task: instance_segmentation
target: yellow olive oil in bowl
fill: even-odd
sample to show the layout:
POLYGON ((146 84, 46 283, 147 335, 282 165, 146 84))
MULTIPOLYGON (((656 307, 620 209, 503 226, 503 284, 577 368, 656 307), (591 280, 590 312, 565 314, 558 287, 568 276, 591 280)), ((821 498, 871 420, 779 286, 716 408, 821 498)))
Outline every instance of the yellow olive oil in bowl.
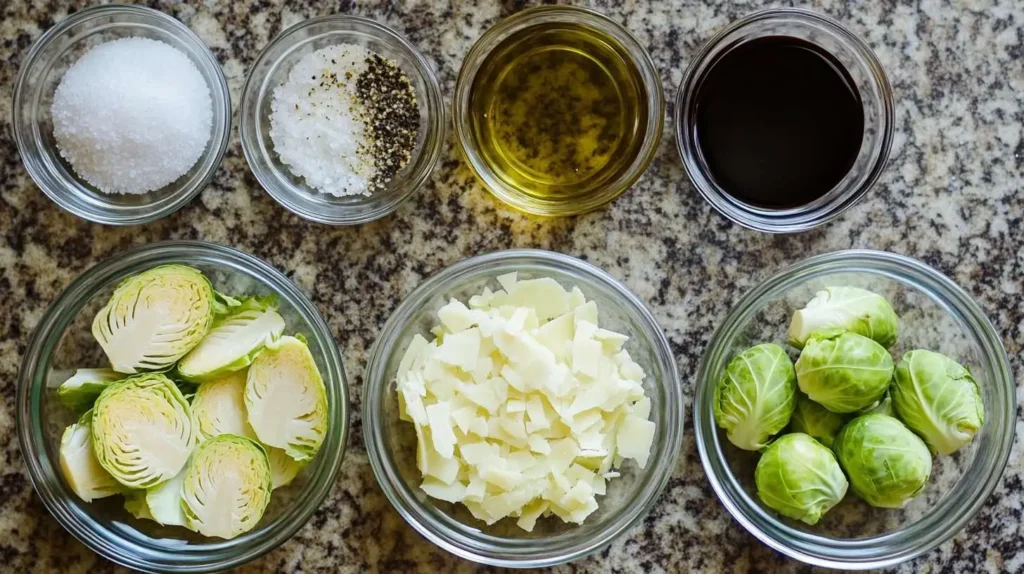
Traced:
POLYGON ((659 81, 647 54, 624 29, 594 12, 570 7, 543 7, 524 11, 490 29, 472 49, 461 72, 456 90, 456 131, 470 164, 489 191, 520 209, 545 216, 584 212, 613 199, 627 189, 648 166, 660 137, 663 106, 659 81))

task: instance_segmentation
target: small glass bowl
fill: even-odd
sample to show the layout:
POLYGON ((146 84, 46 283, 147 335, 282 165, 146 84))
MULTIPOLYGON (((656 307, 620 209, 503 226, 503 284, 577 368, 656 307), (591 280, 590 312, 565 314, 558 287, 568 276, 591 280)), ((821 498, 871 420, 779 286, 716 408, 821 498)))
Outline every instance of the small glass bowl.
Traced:
POLYGON ((860 199, 877 181, 887 162, 893 138, 895 124, 893 92, 881 64, 866 43, 838 23, 816 12, 794 8, 779 8, 754 12, 729 25, 706 44, 687 68, 678 90, 674 115, 677 146, 687 175, 698 192, 717 210, 731 220, 747 228, 770 233, 795 233, 819 226, 837 217, 860 199), (697 138, 696 115, 696 95, 706 74, 724 54, 744 43, 767 36, 785 36, 798 38, 815 44, 835 56, 847 69, 863 101, 864 131, 860 152, 846 176, 829 192, 808 204, 786 209, 764 208, 741 201, 728 193, 717 184, 702 155, 697 138))
POLYGON ((111 4, 87 8, 71 15, 48 30, 33 46, 22 64, 14 89, 13 124, 16 141, 26 169, 39 188, 63 209, 90 221, 111 225, 131 225, 149 222, 171 214, 189 202, 210 182, 221 162, 230 138, 231 120, 230 97, 226 79, 218 61, 201 39, 186 26, 171 16, 146 7, 111 4), (123 37, 143 37, 162 41, 178 49, 192 60, 209 87, 213 113, 210 138, 202 155, 189 171, 167 186, 145 194, 107 194, 86 183, 61 156, 54 138, 51 111, 54 93, 65 72, 90 48, 123 37))
POLYGON ((264 189, 284 207, 306 219, 331 225, 349 225, 365 223, 388 215, 425 182, 439 158, 444 138, 445 114, 439 85, 428 61, 408 40, 389 27, 365 18, 350 16, 325 16, 304 21, 282 32, 259 54, 248 74, 242 93, 240 112, 240 128, 242 147, 249 166, 264 189), (274 150, 270 130, 271 105, 274 90, 285 82, 293 66, 303 57, 317 50, 344 43, 357 44, 396 62, 409 78, 415 90, 420 112, 420 127, 410 161, 394 177, 384 190, 374 191, 371 196, 354 196, 338 197, 312 189, 301 178, 294 175, 274 150))
POLYGON ((642 302, 611 276, 586 262, 561 254, 539 250, 507 250, 463 260, 425 281, 403 301, 386 323, 370 352, 363 391, 363 420, 366 446, 375 477, 389 500, 407 522, 430 541, 461 558, 495 566, 523 568, 545 567, 572 561, 604 547, 635 524, 650 510, 675 468, 683 436, 683 398, 673 355, 661 328, 642 302), (482 291, 485 286, 500 290, 495 276, 515 271, 520 279, 551 277, 567 288, 578 286, 589 300, 597 301, 602 327, 631 335, 625 347, 647 374, 643 388, 652 402, 651 418, 657 426, 648 467, 642 471, 631 461, 622 466, 622 476, 608 482, 607 495, 598 499, 601 507, 580 526, 562 523, 558 518, 541 519, 531 534, 521 530, 509 518, 489 526, 473 518, 466 508, 429 498, 420 490, 421 476, 416 464, 416 436, 412 424, 400 420, 395 381, 397 367, 410 341, 416 333, 433 339, 429 331, 437 322, 436 313, 452 296, 463 300, 482 291))
POLYGON ((647 169, 657 152, 663 130, 664 116, 664 100, 659 73, 646 50, 625 28, 602 14, 593 10, 572 6, 553 5, 533 7, 514 14, 487 30, 472 47, 464 59, 456 83, 453 105, 453 123, 457 138, 468 164, 486 189, 500 200, 527 213, 545 216, 562 216, 578 214, 593 210, 613 200, 629 189, 647 169), (552 196, 542 197, 511 185, 497 175, 484 159, 473 133, 470 105, 472 87, 476 76, 488 56, 509 36, 526 29, 547 24, 581 24, 602 32, 621 46, 639 72, 647 99, 647 116, 640 120, 645 126, 645 136, 629 168, 613 181, 604 182, 594 189, 567 197, 552 196))
POLYGON ((223 570, 243 564, 277 548, 305 524, 330 491, 343 458, 348 428, 348 395, 342 360, 331 331, 312 303, 280 272, 253 256, 220 245, 190 241, 174 241, 151 244, 113 256, 82 274, 53 302, 36 327, 24 355, 19 375, 17 395, 17 425, 21 447, 31 481, 46 507, 69 532, 99 554, 128 568, 154 572, 203 572, 223 570), (218 289, 235 294, 276 294, 289 331, 303 334, 324 380, 328 398, 328 431, 320 452, 290 485, 275 490, 266 513, 255 529, 232 540, 209 539, 179 527, 163 527, 153 522, 137 520, 124 510, 122 497, 116 496, 84 503, 66 485, 58 463, 62 430, 76 419, 56 398, 57 387, 77 368, 106 365, 102 351, 91 335, 91 320, 122 279, 158 265, 183 263, 203 271, 218 289))
POLYGON ((874 251, 841 251, 812 257, 791 267, 760 284, 737 304, 713 336, 698 372, 694 408, 694 424, 699 455, 711 485, 732 516, 753 535, 778 552, 815 566, 845 569, 872 569, 889 567, 923 554, 953 536, 976 514, 997 485, 1006 464, 1013 439, 1016 415, 1015 383, 1000 338, 977 304, 947 277, 918 261, 896 254, 874 251), (923 493, 899 510, 872 508, 850 493, 815 526, 782 518, 759 502, 753 478, 758 454, 735 448, 715 424, 713 410, 714 390, 730 359, 747 347, 766 342, 784 342, 791 314, 805 305, 823 286, 846 285, 866 288, 887 297, 901 317, 900 339, 890 351, 896 361, 907 351, 918 347, 941 352, 969 367, 979 385, 985 406, 985 423, 973 441, 952 456, 935 456, 931 478, 923 493))

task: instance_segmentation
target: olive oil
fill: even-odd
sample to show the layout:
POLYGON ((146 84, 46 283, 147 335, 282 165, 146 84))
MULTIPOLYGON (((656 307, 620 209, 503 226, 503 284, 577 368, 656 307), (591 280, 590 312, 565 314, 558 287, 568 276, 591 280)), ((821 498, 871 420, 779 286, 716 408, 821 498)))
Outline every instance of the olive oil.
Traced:
POLYGON ((538 199, 569 199, 589 194, 628 171, 645 139, 648 98, 638 69, 619 42, 601 31, 582 24, 552 23, 535 25, 509 35, 487 56, 472 84, 469 97, 469 128, 476 147, 492 172, 506 184, 538 199))

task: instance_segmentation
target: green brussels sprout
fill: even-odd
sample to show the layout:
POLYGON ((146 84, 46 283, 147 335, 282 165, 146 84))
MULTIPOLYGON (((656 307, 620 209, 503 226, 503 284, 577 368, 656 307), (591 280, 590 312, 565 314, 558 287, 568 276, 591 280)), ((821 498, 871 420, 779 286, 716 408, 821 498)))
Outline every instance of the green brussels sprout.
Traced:
POLYGON ((115 371, 128 374, 168 369, 200 342, 212 325, 218 304, 211 284, 199 271, 182 265, 163 265, 125 279, 115 290, 107 304, 97 313, 92 325, 92 333, 103 349, 115 371))
POLYGON ((272 488, 275 489, 286 486, 292 482, 305 465, 305 463, 298 462, 288 455, 284 450, 272 447, 265 447, 266 449, 272 476, 272 488))
POLYGON ((191 404, 193 415, 200 441, 209 439, 222 434, 234 434, 253 439, 257 438, 247 420, 244 399, 247 371, 243 370, 228 373, 199 385, 191 404))
POLYGON ((327 429, 327 396, 323 381, 313 358, 305 342, 295 337, 285 336, 270 344, 253 362, 248 372, 244 398, 249 423, 262 444, 282 449, 296 461, 302 462, 313 458, 323 442, 327 429))
POLYGON ((109 386, 96 401, 91 418, 93 445, 97 459, 104 469, 125 487, 136 489, 150 488, 171 479, 180 472, 188 459, 196 441, 191 409, 175 384, 163 374, 151 373, 130 378, 109 386))
POLYGON ((884 396, 891 382, 894 368, 892 357, 883 346, 867 337, 850 332, 845 332, 828 338, 813 338, 808 341, 795 365, 798 386, 811 399, 831 411, 838 413, 852 413, 871 407, 884 396))
POLYGON ((203 535, 231 539, 254 528, 262 517, 270 501, 272 482, 270 466, 264 449, 256 442, 244 437, 224 434, 202 442, 196 449, 185 471, 181 491, 181 505, 187 527, 203 535))
POLYGON ((714 412, 717 425, 726 431, 729 441, 743 450, 758 450, 764 447, 773 435, 781 431, 789 422, 795 405, 796 381, 793 364, 783 348, 774 344, 761 344, 746 350, 731 360, 715 389, 714 412))
POLYGON ((146 510, 143 516, 166 526, 186 526, 185 517, 181 502, 182 488, 187 468, 187 464, 175 477, 158 485, 145 490, 142 497, 146 510))
POLYGON ((121 484, 104 469, 97 459, 93 449, 91 425, 91 413, 87 412, 80 421, 67 427, 62 436, 59 451, 59 462, 62 473, 71 489, 79 498, 86 502, 111 496, 124 490, 121 484))
POLYGON ((885 508, 902 508, 923 490, 929 479, 932 465, 931 455, 925 443, 896 418, 879 414, 866 414, 854 419, 841 429, 832 446, 840 464, 849 478, 853 491, 870 505, 885 508))
POLYGON ((86 368, 76 370, 73 376, 64 381, 58 388, 58 398, 65 407, 77 413, 82 413, 91 409, 95 401, 103 391, 112 383, 124 379, 124 375, 108 368, 86 368))
POLYGON ((864 289, 853 287, 828 287, 821 291, 803 308, 794 313, 789 330, 789 343, 800 349, 818 332, 835 330, 852 332, 870 338, 885 347, 893 345, 898 338, 899 324, 898 317, 889 303, 884 297, 864 289))
POLYGON ((196 382, 208 381, 222 374, 247 367, 262 350, 266 344, 271 343, 281 336, 285 328, 285 322, 274 306, 275 297, 253 297, 246 300, 229 315, 217 319, 210 330, 197 345, 182 358, 177 367, 177 372, 184 380, 196 382))
POLYGON ((890 388, 879 402, 873 406, 861 412, 861 414, 881 414, 891 416, 896 416, 892 403, 891 393, 892 387, 891 384, 890 388))
POLYGON ((933 451, 942 454, 951 454, 971 441, 984 422, 984 408, 978 385, 968 370, 957 362, 942 354, 924 350, 913 350, 905 354, 897 365, 892 393, 893 405, 897 415, 909 428, 920 436, 933 451))
POLYGON ((816 524, 825 513, 841 501, 847 492, 848 482, 831 451, 808 435, 801 433, 791 433, 783 436, 771 443, 760 458, 755 471, 755 479, 758 496, 764 504, 783 515, 812 525, 816 524))
POLYGON ((825 446, 831 448, 837 433, 848 420, 848 416, 830 411, 812 400, 803 393, 798 393, 795 408, 791 419, 790 432, 807 434, 825 446))

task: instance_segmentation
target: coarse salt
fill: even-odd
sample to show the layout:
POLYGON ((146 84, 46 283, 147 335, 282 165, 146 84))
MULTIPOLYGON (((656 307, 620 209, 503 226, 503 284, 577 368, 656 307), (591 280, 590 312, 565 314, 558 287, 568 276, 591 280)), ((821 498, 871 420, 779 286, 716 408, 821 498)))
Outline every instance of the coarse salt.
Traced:
POLYGON ((188 172, 200 158, 210 138, 213 112, 209 87, 194 63, 181 51, 163 42, 145 38, 124 38, 98 45, 87 52, 67 70, 56 90, 51 110, 54 135, 61 154, 84 180, 106 193, 141 194, 162 188, 188 172))

